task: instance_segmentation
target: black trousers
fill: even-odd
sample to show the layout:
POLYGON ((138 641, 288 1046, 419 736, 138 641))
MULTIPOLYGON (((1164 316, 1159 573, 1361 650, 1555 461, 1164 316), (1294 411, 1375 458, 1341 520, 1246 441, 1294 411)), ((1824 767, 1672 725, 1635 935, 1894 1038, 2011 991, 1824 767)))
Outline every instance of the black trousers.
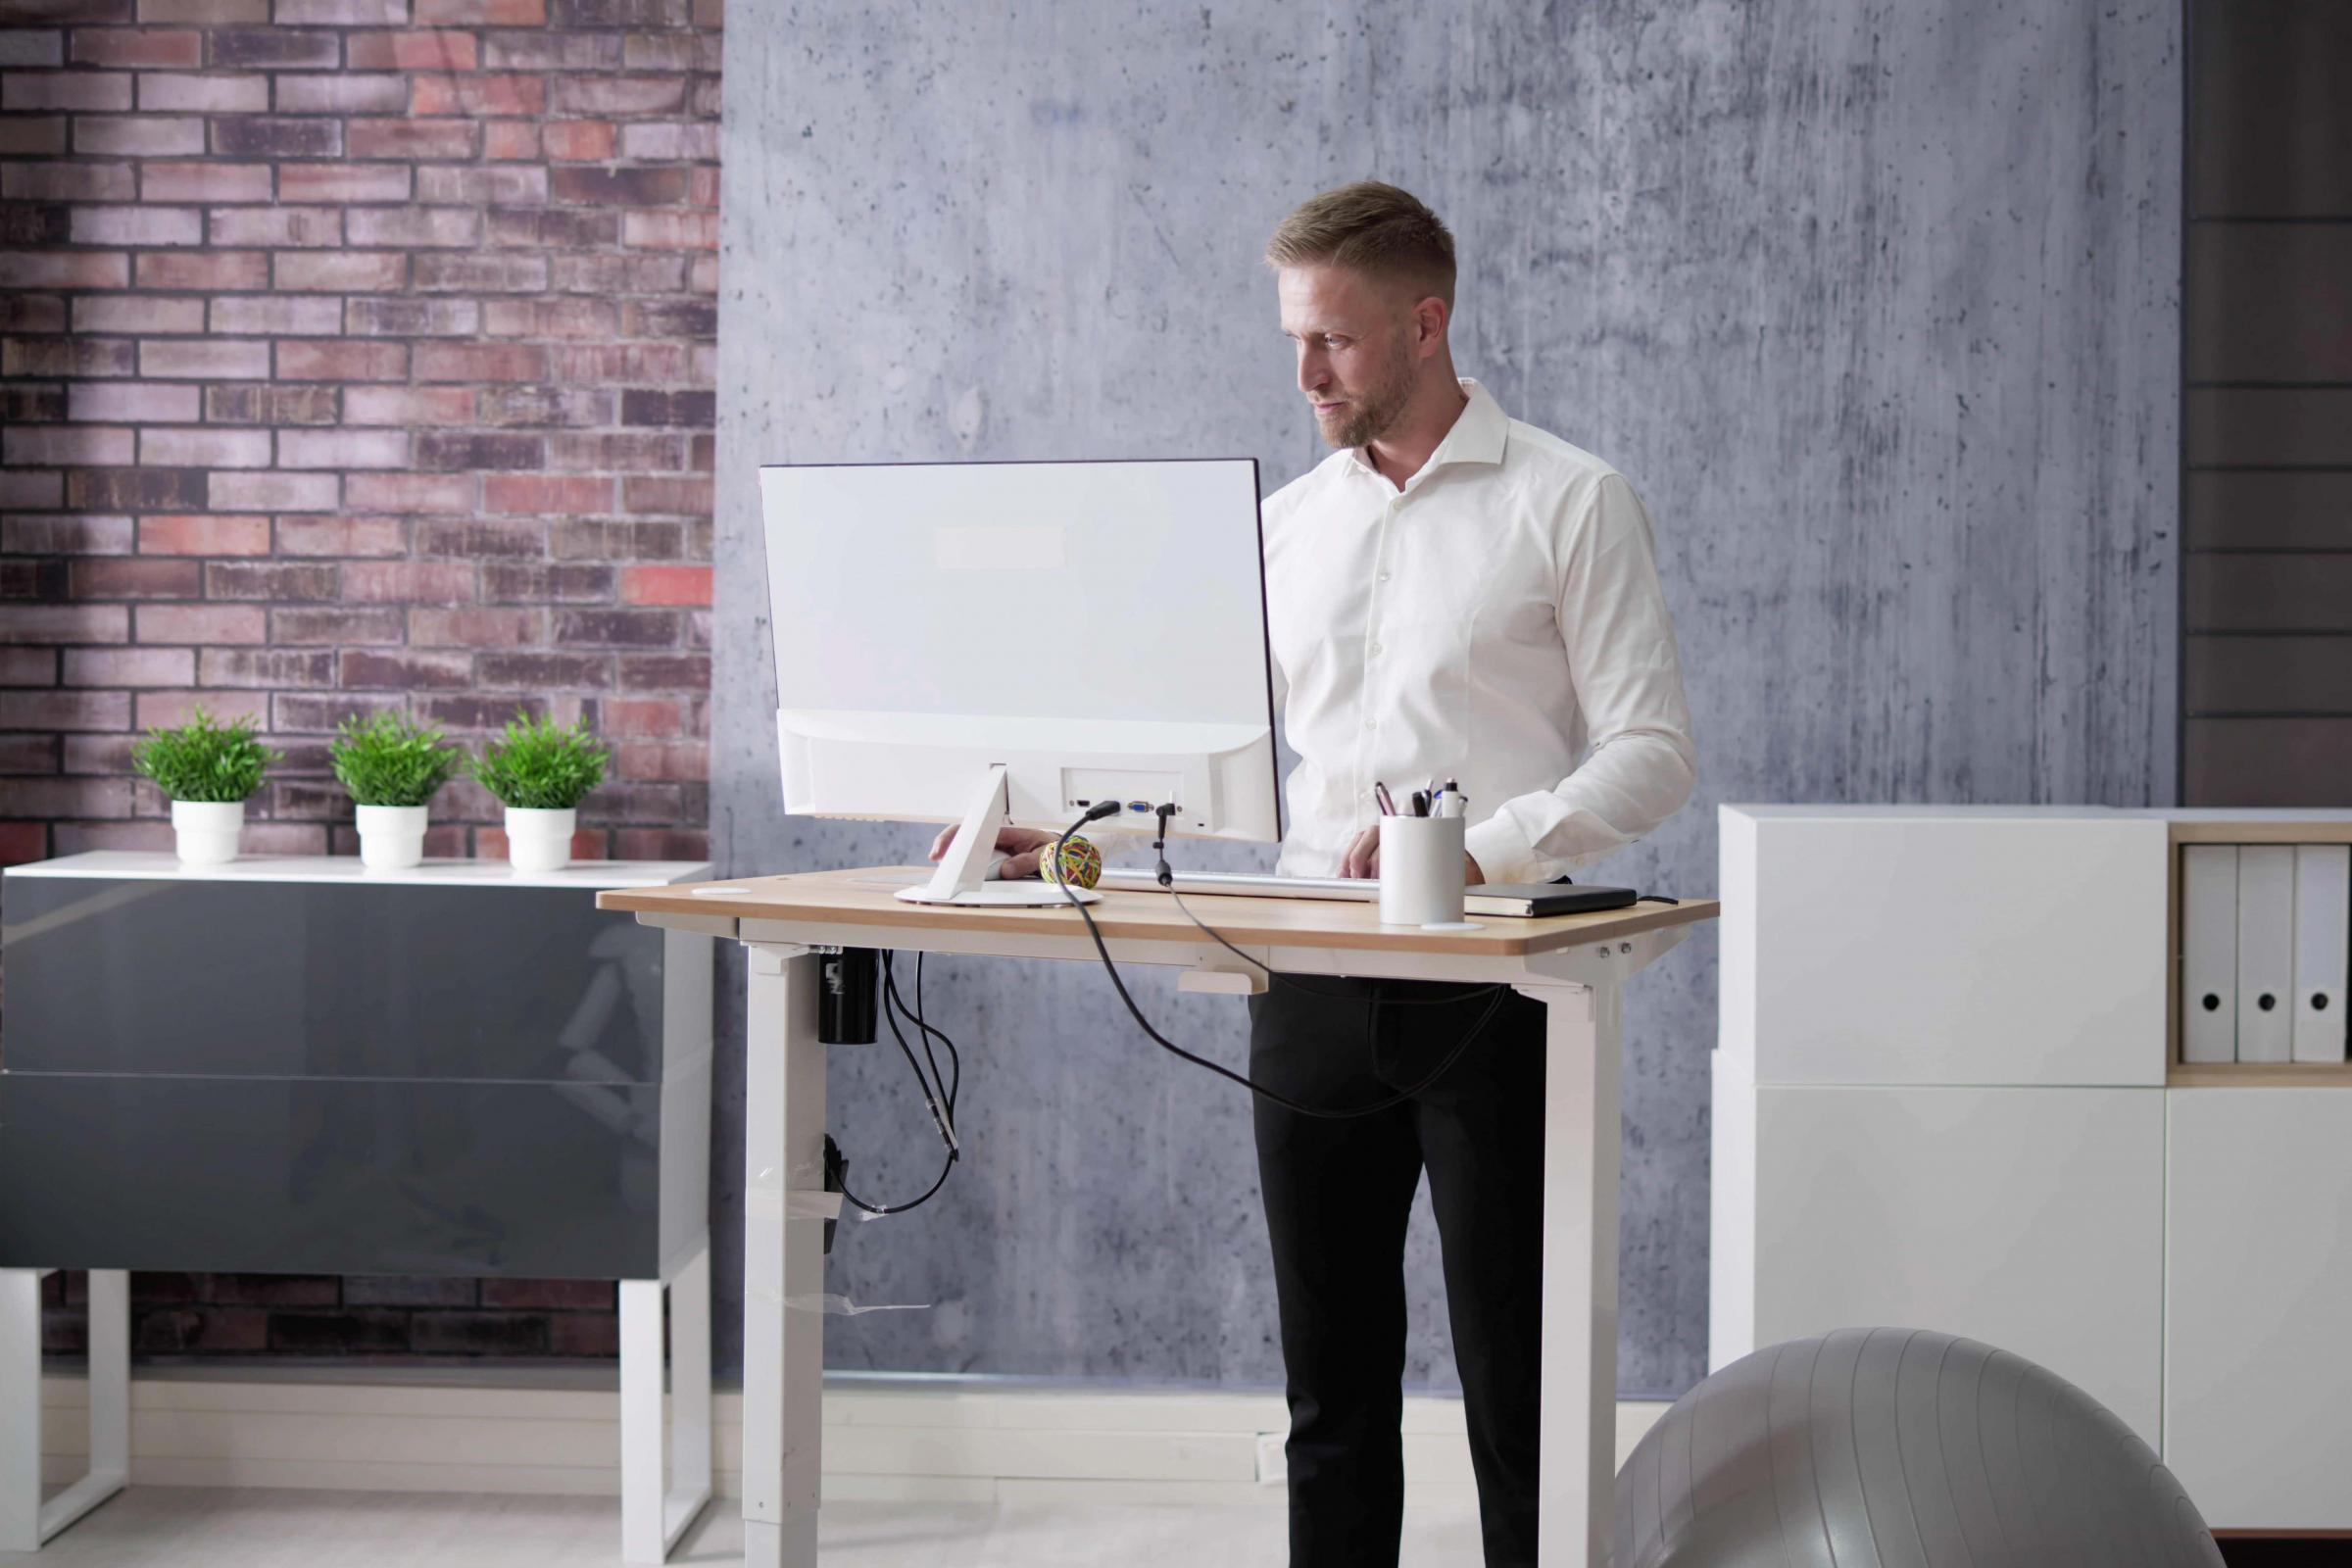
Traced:
MULTIPOLYGON (((1369 1118, 1322 1119, 1255 1101, 1255 1135, 1275 1273, 1291 1425, 1288 1441, 1291 1568, 1389 1568, 1397 1562, 1403 1496, 1400 1386, 1406 1331, 1402 1253, 1411 1200, 1425 1169, 1441 1238, 1447 1306, 1466 1409, 1488 1568, 1534 1564, 1537 1539, 1544 1007, 1510 991, 1452 1069, 1406 1102, 1369 1118)), ((1426 983, 1303 977, 1251 1000, 1251 1076, 1288 1097, 1319 1108, 1369 1104, 1425 1079, 1494 1000, 1491 989, 1426 983)))

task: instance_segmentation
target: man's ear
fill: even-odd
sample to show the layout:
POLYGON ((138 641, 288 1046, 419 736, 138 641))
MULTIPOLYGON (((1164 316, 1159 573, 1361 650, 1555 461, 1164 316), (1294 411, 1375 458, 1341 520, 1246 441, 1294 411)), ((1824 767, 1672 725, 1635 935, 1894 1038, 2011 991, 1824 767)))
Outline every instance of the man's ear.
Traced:
POLYGON ((1428 295, 1414 305, 1415 339, 1417 348, 1424 358, 1443 347, 1450 314, 1449 306, 1441 298, 1428 295))

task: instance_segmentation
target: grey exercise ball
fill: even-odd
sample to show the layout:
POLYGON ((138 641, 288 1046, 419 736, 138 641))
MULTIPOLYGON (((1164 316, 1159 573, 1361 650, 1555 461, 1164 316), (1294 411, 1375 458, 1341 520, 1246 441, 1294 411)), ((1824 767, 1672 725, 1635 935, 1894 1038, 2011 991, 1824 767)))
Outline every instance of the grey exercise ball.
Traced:
POLYGON ((1923 1330, 1853 1329, 1762 1349, 1720 1370, 1678 1400, 1639 1444, 1618 1477, 1615 1493, 1613 1568, 2220 1568, 2224 1561, 2197 1509, 2149 1446, 2083 1392, 2036 1365, 1980 1343, 1923 1330))

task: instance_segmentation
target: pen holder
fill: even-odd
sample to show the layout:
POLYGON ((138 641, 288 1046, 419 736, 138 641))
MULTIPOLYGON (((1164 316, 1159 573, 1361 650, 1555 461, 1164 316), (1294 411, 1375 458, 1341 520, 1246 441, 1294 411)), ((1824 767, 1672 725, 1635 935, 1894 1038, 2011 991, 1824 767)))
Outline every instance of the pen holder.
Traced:
POLYGON ((1384 815, 1379 820, 1380 917, 1383 924, 1409 925, 1460 924, 1464 918, 1465 818, 1384 815))

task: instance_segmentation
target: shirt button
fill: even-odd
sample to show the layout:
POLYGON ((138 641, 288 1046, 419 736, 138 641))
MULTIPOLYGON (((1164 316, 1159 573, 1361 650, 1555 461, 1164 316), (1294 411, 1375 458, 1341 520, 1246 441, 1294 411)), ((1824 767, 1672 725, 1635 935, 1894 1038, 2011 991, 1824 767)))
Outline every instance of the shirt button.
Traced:
POLYGON ((1371 644, 1369 651, 1371 655, 1378 656, 1382 651, 1382 645, 1377 642, 1371 644))
POLYGON ((1390 581, 1391 573, 1385 570, 1378 573, 1378 581, 1383 582, 1390 581))

